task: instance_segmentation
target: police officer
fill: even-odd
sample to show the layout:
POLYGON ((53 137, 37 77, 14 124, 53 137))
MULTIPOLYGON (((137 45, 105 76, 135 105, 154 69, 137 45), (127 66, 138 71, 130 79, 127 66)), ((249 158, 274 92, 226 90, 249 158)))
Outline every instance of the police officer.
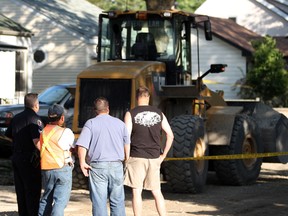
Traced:
POLYGON ((39 151, 37 148, 37 144, 39 140, 40 133, 43 128, 43 124, 38 115, 39 107, 38 94, 34 93, 29 93, 25 95, 24 102, 25 107, 24 111, 16 115, 12 120, 10 125, 7 130, 5 135, 12 140, 13 149, 12 162, 14 173, 14 177, 15 189, 17 197, 18 209, 19 216, 34 216, 38 215, 39 203, 41 192, 41 174, 39 156, 39 151))

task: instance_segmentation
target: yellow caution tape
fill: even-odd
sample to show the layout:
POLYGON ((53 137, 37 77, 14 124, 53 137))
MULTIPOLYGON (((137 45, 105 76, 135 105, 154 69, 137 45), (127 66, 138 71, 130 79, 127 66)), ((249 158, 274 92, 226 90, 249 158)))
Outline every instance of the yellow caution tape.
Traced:
POLYGON ((220 160, 239 159, 246 159, 257 158, 268 157, 281 156, 288 155, 288 152, 271 152, 269 153, 265 153, 243 154, 224 155, 216 155, 208 156, 194 157, 190 157, 172 158, 165 158, 165 161, 171 161, 190 160, 220 160))

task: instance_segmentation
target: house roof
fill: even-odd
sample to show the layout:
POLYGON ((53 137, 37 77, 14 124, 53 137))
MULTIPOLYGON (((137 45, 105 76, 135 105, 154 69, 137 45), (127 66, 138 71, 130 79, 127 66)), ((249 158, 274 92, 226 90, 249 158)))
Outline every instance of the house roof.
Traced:
POLYGON ((19 24, 8 18, 2 14, 0 12, 0 35, 9 35, 18 36, 31 37, 33 34, 28 30, 19 24))
POLYGON ((219 38, 232 45, 238 48, 244 52, 249 54, 253 52, 254 50, 251 44, 251 41, 254 40, 261 38, 261 36, 249 30, 244 27, 239 25, 235 22, 233 20, 221 18, 211 17, 210 18, 212 29, 212 33, 219 38))
POLYGON ((98 35, 98 16, 103 10, 85 0, 49 0, 45 1, 41 0, 19 0, 24 2, 31 7, 35 9, 40 13, 56 23, 60 24, 66 28, 67 28, 87 39, 90 39, 98 35))
MULTIPOLYGON (((253 51, 250 41, 251 41, 251 35, 253 39, 253 37, 250 33, 246 34, 243 30, 236 26, 230 21, 221 20, 221 19, 215 21, 214 17, 214 22, 212 27, 212 31, 215 30, 213 33, 221 38, 227 42, 242 49, 250 52, 253 51), (221 29, 221 26, 225 26, 225 29, 221 29), (244 39, 247 40, 245 43, 244 39)), ((264 8, 268 11, 270 11, 279 17, 284 23, 288 21, 288 0, 247 0, 254 3, 259 7, 264 8)), ((274 37, 276 40, 276 45, 279 50, 283 53, 285 57, 288 57, 288 46, 287 35, 283 35, 282 37, 274 37)), ((202 4, 206 6, 201 10, 197 10, 197 11, 205 14, 204 10, 211 8, 211 3, 216 1, 209 1, 210 4, 205 4, 207 1, 202 4)), ((251 22, 254 22, 253 18, 251 16, 251 22)), ((257 23, 257 19, 255 19, 255 23, 257 23)), ((230 13, 227 11, 226 15, 230 13)), ((254 15, 257 16, 257 14, 254 15)), ((260 39, 260 34, 259 37, 260 39)))
POLYGON ((255 0, 259 3, 265 7, 269 10, 273 12, 287 21, 288 21, 288 1, 286 0, 255 0))
POLYGON ((276 39, 276 43, 278 48, 283 54, 286 57, 288 57, 288 36, 284 37, 279 37, 280 36, 276 37, 272 37, 276 39))
MULTIPOLYGON (((212 28, 212 33, 217 37, 221 39, 231 45, 238 48, 238 49, 242 50, 243 53, 247 55, 247 54, 250 55, 254 50, 251 43, 252 40, 256 40, 262 38, 262 36, 261 36, 256 33, 249 30, 244 27, 239 25, 232 20, 223 18, 210 17, 211 24, 212 28)), ((288 57, 288 37, 273 37, 276 41, 276 45, 278 49, 282 52, 285 57, 288 57)))

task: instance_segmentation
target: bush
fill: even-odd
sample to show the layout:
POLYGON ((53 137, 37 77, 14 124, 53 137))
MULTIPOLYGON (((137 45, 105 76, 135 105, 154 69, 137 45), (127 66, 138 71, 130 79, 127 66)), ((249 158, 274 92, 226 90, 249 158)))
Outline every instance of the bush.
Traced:
POLYGON ((240 89, 240 94, 242 98, 254 98, 258 97, 262 99, 264 103, 269 104, 273 106, 287 106, 288 86, 288 73, 285 69, 285 62, 283 58, 283 54, 276 48, 276 40, 266 35, 263 39, 259 40, 252 41, 252 45, 255 50, 252 57, 252 68, 248 72, 245 79, 243 80, 242 85, 240 89))

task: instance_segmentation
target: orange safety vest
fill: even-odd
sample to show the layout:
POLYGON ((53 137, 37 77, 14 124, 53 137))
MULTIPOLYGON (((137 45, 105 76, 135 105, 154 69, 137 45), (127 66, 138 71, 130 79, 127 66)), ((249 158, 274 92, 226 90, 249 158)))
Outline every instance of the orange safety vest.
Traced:
POLYGON ((59 139, 60 139, 63 132, 64 132, 64 128, 61 127, 56 125, 47 125, 43 130, 40 136, 40 146, 41 152, 40 150, 41 162, 41 169, 43 170, 58 169, 63 167, 65 163, 65 151, 58 144, 59 139))

